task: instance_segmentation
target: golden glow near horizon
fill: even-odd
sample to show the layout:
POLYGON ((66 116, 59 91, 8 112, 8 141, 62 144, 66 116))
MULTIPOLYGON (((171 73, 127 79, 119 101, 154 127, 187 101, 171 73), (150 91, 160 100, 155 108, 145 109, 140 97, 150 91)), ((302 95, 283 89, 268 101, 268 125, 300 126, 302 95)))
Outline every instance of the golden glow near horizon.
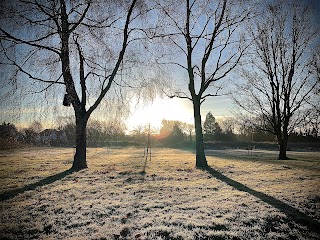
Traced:
POLYGON ((129 131, 133 130, 135 127, 140 126, 148 125, 149 123, 152 128, 160 129, 162 119, 172 120, 176 120, 188 123, 193 123, 193 114, 192 105, 190 101, 179 99, 160 98, 156 98, 153 102, 146 104, 132 104, 131 109, 131 114, 126 121, 127 126, 129 131))
MULTIPOLYGON (((188 100, 175 98, 171 99, 167 97, 162 98, 158 97, 154 101, 147 103, 138 103, 134 100, 130 103, 131 112, 124 122, 127 128, 126 133, 130 133, 134 129, 139 126, 146 126, 150 123, 152 129, 160 131, 161 126, 161 122, 163 119, 180 121, 191 124, 194 123, 192 102, 188 100)), ((0 110, 2 114, 1 122, 14 123, 19 129, 28 128, 34 121, 38 121, 42 124, 43 128, 56 128, 60 118, 67 117, 72 116, 72 108, 58 107, 48 107, 44 108, 30 107, 15 110, 0 110)), ((226 98, 211 98, 206 101, 202 107, 202 120, 204 121, 206 114, 210 111, 212 112, 216 119, 220 119, 230 116, 230 110, 232 106, 231 101, 226 98)), ((99 112, 95 112, 90 118, 90 120, 94 119, 102 121, 106 120, 106 115, 102 114, 99 112)))

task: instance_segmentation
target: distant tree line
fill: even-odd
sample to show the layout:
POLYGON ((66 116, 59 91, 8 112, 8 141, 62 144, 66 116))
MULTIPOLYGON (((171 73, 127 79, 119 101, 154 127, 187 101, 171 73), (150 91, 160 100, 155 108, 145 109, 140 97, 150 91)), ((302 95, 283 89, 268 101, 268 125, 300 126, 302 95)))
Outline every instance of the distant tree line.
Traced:
MULTIPOLYGON (((235 143, 231 146, 237 147, 247 143, 256 143, 263 142, 276 144, 276 140, 274 135, 259 128, 257 123, 260 119, 228 117, 217 120, 209 111, 203 123, 205 145, 210 148, 214 148, 222 145, 226 143, 235 143)), ((54 146, 73 147, 76 141, 75 128, 75 124, 72 118, 66 118, 54 128, 45 129, 41 123, 37 121, 34 122, 27 127, 19 129, 13 124, 4 122, 0 126, 0 136, 1 148, 13 148, 25 145, 46 146, 54 146)), ((92 119, 88 124, 87 134, 88 144, 89 147, 109 147, 142 146, 146 144, 149 128, 142 125, 136 126, 131 132, 126 133, 127 126, 121 120, 115 119, 111 119, 107 121, 92 119)), ((195 140, 194 125, 180 121, 163 119, 160 129, 151 128, 150 132, 152 145, 158 147, 189 148, 193 148, 195 140)), ((320 118, 315 118, 313 114, 300 125, 301 126, 289 134, 289 142, 310 143, 320 143, 320 118)))

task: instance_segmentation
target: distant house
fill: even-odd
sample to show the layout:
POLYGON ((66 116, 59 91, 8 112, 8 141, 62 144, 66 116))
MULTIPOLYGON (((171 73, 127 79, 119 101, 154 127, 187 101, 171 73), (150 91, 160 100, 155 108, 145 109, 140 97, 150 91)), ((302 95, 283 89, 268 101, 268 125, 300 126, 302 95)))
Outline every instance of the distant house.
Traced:
POLYGON ((40 131, 39 137, 41 142, 49 144, 56 143, 65 143, 67 140, 67 136, 65 132, 66 131, 61 130, 51 129, 46 129, 41 132, 40 131))

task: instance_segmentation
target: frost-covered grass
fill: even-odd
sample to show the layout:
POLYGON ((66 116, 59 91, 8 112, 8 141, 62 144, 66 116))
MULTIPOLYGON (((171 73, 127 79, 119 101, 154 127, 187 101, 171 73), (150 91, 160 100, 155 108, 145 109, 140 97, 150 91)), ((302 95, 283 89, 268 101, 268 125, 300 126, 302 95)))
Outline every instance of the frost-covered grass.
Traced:
MULTIPOLYGON (((260 198, 231 186, 208 173, 194 168, 195 157, 193 153, 185 151, 168 149, 152 149, 152 160, 147 162, 146 169, 143 173, 144 158, 142 149, 112 149, 109 155, 104 148, 88 148, 88 168, 79 172, 56 175, 71 167, 73 149, 55 148, 35 148, 30 150, 21 150, 13 152, 0 152, 0 239, 153 239, 319 239, 320 235, 288 216, 285 212, 260 198), (45 180, 56 174, 49 182, 45 180), (33 186, 30 191, 27 186, 33 186)), ((227 177, 244 185, 249 188, 275 198, 314 219, 320 222, 320 162, 319 153, 306 152, 289 154, 296 160, 278 161, 275 152, 255 151, 252 156, 246 156, 246 151, 236 150, 207 151, 209 165, 227 177)))

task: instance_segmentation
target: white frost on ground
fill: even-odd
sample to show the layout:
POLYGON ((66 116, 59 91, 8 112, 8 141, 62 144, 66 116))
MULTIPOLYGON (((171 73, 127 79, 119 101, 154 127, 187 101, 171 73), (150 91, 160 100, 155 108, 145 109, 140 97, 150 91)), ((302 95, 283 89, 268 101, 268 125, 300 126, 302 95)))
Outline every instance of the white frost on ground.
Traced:
MULTIPOLYGON (((50 184, 38 187, 34 190, 24 192, 0 203, 0 234, 3 239, 151 239, 318 239, 320 236, 288 218, 283 212, 244 191, 240 191, 213 177, 208 173, 194 168, 194 154, 186 151, 167 149, 154 149, 152 160, 147 162, 146 174, 141 173, 144 162, 142 149, 113 149, 109 155, 103 148, 90 149, 88 151, 89 168, 66 176, 50 184)), ((260 153, 252 156, 246 156, 245 152, 231 151, 207 151, 210 166, 232 179, 258 191, 262 192, 282 201, 320 221, 319 205, 320 201, 319 190, 320 171, 320 159, 311 153, 297 154, 302 160, 276 161, 272 154, 267 154, 264 158, 260 153)), ((1 193, 27 185, 63 171, 69 168, 72 149, 36 149, 28 151, 19 151, 11 153, 1 153, 0 160, 1 193)))

